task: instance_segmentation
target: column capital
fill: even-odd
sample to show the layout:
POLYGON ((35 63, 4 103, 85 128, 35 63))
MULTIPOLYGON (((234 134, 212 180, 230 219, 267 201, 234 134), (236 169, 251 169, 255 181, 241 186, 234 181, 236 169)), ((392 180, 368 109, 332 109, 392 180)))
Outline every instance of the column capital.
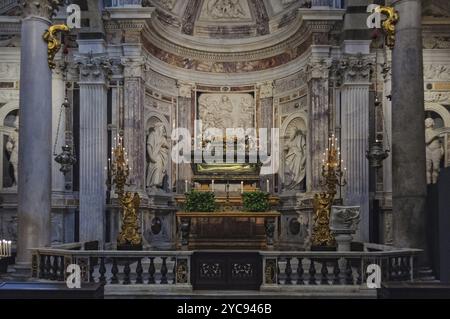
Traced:
POLYGON ((273 81, 266 81, 268 82, 260 83, 258 85, 260 89, 260 98, 268 98, 273 97, 273 92, 274 86, 273 81))
POLYGON ((145 61, 143 58, 139 57, 133 58, 126 57, 121 60, 121 65, 123 66, 124 70, 124 77, 127 78, 144 78, 145 65, 145 61))
POLYGON ((178 90, 178 96, 186 98, 191 98, 192 96, 192 90, 195 85, 194 84, 180 81, 179 80, 177 84, 178 90))
POLYGON ((330 58, 326 58, 312 57, 308 63, 307 66, 307 73, 309 77, 308 81, 309 80, 316 79, 328 79, 329 75, 330 67, 331 69, 332 62, 330 58))
POLYGON ((370 85, 370 75, 375 62, 371 56, 367 56, 360 54, 354 55, 345 55, 339 59, 333 61, 332 70, 333 77, 342 84, 355 84, 357 83, 370 85))
POLYGON ((22 10, 22 17, 25 18, 29 17, 34 16, 42 17, 46 19, 51 19, 56 13, 62 1, 60 0, 19 0, 19 4, 22 10))
POLYGON ((88 55, 81 55, 76 57, 75 62, 78 66, 80 74, 80 79, 79 77, 80 84, 105 84, 111 71, 112 66, 111 59, 105 55, 100 55, 90 54, 88 55))

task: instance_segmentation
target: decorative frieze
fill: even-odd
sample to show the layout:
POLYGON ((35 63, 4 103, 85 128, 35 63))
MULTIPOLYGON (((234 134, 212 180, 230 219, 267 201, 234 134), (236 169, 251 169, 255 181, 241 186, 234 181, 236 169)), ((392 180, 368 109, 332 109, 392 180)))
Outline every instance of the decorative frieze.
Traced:
POLYGON ((429 64, 424 66, 424 79, 429 80, 450 81, 450 65, 440 64, 429 64))

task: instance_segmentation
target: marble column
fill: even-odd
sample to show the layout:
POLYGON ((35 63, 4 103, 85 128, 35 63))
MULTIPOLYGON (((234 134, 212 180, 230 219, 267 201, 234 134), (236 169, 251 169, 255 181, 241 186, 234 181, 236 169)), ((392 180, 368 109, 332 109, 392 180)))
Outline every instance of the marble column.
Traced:
POLYGON ((18 268, 29 268, 31 264, 31 253, 29 249, 35 247, 43 247, 50 244, 51 229, 50 224, 51 202, 51 160, 52 148, 51 144, 52 128, 50 124, 52 116, 52 104, 51 73, 47 61, 47 44, 43 39, 43 35, 50 24, 50 19, 57 6, 53 1, 37 0, 25 0, 20 2, 23 10, 23 17, 21 25, 20 114, 18 182, 18 248, 16 261, 18 268))
POLYGON ((132 190, 138 192, 142 195, 145 194, 146 152, 146 141, 144 117, 144 106, 145 86, 143 78, 143 73, 144 61, 140 58, 126 58, 124 61, 124 134, 125 146, 129 156, 131 170, 129 178, 132 190))
MULTIPOLYGON (((426 248, 426 236, 425 232, 426 220, 425 208, 426 198, 426 175, 424 109, 424 92, 421 17, 421 0, 399 0, 393 2, 400 18, 396 28, 396 42, 392 57, 392 173, 394 233, 394 244, 399 247, 426 248)), ((428 260, 425 253, 421 262, 428 260)))
POLYGON ((369 163, 366 157, 366 151, 368 150, 369 132, 369 113, 370 59, 361 55, 345 56, 341 62, 346 67, 342 69, 343 81, 343 85, 341 89, 341 117, 342 121, 341 140, 342 159, 347 170, 346 180, 347 184, 343 190, 345 204, 351 206, 361 206, 361 222, 357 236, 359 240, 365 241, 369 241, 369 224, 370 220, 369 203, 369 163))
POLYGON ((307 189, 313 192, 321 191, 320 181, 321 175, 323 154, 328 144, 329 126, 329 71, 331 64, 329 59, 316 59, 311 60, 309 67, 309 73, 311 77, 309 80, 310 102, 309 107, 309 141, 311 153, 309 163, 311 163, 311 179, 308 183, 307 189))
POLYGON ((101 248, 104 241, 105 225, 106 181, 107 176, 106 171, 108 154, 107 145, 107 83, 109 63, 108 59, 102 55, 79 56, 78 61, 80 72, 80 155, 80 241, 99 241, 101 248))

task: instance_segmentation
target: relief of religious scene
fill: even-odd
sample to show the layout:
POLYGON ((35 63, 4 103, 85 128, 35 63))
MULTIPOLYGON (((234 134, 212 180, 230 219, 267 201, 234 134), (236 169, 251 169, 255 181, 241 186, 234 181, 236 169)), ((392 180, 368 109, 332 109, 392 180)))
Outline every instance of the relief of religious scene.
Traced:
POLYGON ((199 96, 198 105, 199 119, 202 120, 204 129, 212 128, 216 128, 224 130, 228 128, 254 128, 254 117, 255 113, 254 104, 254 99, 252 95, 247 93, 242 94, 216 94, 204 93, 199 96))
POLYGON ((249 7, 247 1, 237 0, 205 0, 202 11, 200 16, 200 20, 240 20, 244 19, 251 18, 249 7))

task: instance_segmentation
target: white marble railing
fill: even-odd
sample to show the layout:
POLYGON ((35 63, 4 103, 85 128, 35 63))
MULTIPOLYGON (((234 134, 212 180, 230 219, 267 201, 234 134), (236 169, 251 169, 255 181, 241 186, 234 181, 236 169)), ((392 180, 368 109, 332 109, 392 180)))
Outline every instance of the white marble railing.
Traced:
POLYGON ((369 244, 365 244, 364 251, 358 252, 354 251, 350 252, 313 251, 297 252, 285 252, 265 251, 260 253, 263 257, 263 266, 264 270, 263 287, 270 287, 286 285, 364 285, 367 280, 368 265, 377 265, 381 271, 381 282, 404 281, 414 281, 417 270, 415 266, 417 255, 422 251, 415 249, 398 249, 388 246, 369 244))
MULTIPOLYGON (((294 285, 309 286, 317 285, 334 286, 363 286, 367 279, 367 266, 372 265, 379 265, 381 272, 382 282, 400 281, 405 282, 414 280, 417 271, 415 262, 417 255, 422 251, 414 249, 396 249, 388 246, 365 244, 363 251, 342 252, 330 251, 259 251, 262 261, 262 284, 261 289, 282 286, 294 285)), ((191 260, 193 251, 101 251, 67 250, 76 249, 81 245, 74 245, 64 249, 46 248, 32 250, 32 276, 39 279, 59 281, 64 281, 67 277, 66 269, 69 264, 80 265, 82 282, 99 282, 109 285, 173 285, 183 287, 191 287, 191 275, 193 264, 191 260)))
POLYGON ((18 5, 18 1, 16 0, 4 0, 0 1, 0 15, 4 13, 14 7, 18 5))
POLYGON ((57 281, 62 281, 66 280, 67 276, 66 270, 68 265, 75 264, 81 267, 81 278, 82 282, 100 282, 106 284, 120 284, 124 285, 133 284, 157 284, 190 285, 190 280, 191 258, 192 252, 186 251, 171 251, 167 252, 161 251, 99 251, 73 250, 49 248, 32 249, 32 277, 34 278, 57 281))

